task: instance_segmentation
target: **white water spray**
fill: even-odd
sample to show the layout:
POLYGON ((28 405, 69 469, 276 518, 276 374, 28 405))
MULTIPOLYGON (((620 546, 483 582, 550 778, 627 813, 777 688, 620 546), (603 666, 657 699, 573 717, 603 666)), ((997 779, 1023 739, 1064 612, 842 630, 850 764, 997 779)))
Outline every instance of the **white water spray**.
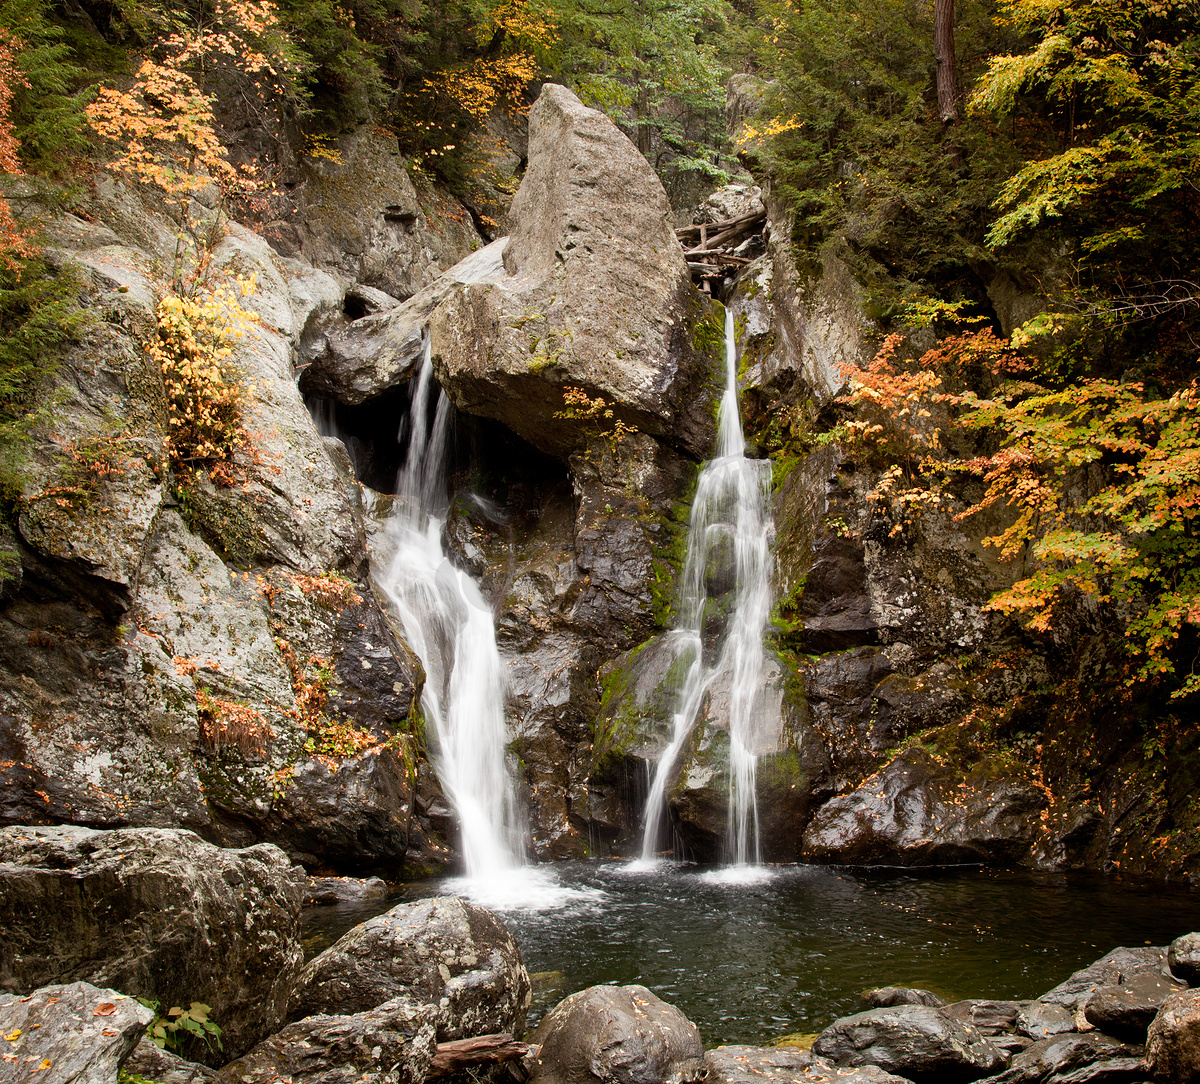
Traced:
POLYGON ((442 785, 460 817, 462 850, 468 878, 476 882, 512 869, 523 862, 522 836, 515 811, 514 790, 505 762, 506 740, 504 713, 505 674, 496 643, 492 610, 471 578, 450 563, 441 545, 447 507, 446 474, 451 405, 433 375, 428 340, 410 404, 408 455, 397 483, 395 509, 387 525, 393 555, 380 583, 399 613, 407 641, 423 663, 427 677, 420 702, 438 745, 435 764, 442 785))
POLYGON ((679 622, 671 636, 677 638, 677 657, 691 657, 674 713, 672 739, 657 765, 646 806, 642 861, 653 861, 659 842, 665 810, 665 788, 706 695, 718 675, 728 686, 728 708, 730 797, 727 829, 728 857, 737 866, 760 862, 758 809, 755 790, 757 757, 754 751, 758 705, 765 656, 762 640, 770 609, 770 549, 774 528, 770 511, 771 463, 747 458, 738 408, 736 342, 732 313, 725 311, 726 386, 719 409, 717 454, 701 472, 690 517, 685 564, 679 588, 679 622), (706 626, 723 611, 727 612, 718 656, 706 664, 706 626))

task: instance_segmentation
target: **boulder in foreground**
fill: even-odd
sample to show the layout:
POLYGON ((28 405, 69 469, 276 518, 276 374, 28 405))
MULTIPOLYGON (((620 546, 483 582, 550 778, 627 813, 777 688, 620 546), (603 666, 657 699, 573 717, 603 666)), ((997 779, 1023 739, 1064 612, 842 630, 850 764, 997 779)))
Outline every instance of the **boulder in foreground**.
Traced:
POLYGON ((398 996, 437 1007, 437 1038, 440 1042, 493 1032, 523 1036, 531 985, 516 942, 498 915, 455 897, 437 897, 400 905, 352 929, 304 968, 289 1007, 292 1020, 318 1013, 354 1014, 368 1011, 398 996))
POLYGON ((317 1014, 291 1024, 221 1070, 214 1084, 272 1084, 282 1080, 297 1084, 420 1084, 425 1079, 436 1048, 436 1008, 397 997, 367 1012, 340 1016, 317 1014))
POLYGON ((81 980, 172 1005, 199 1001, 211 1007, 211 1019, 222 1027, 223 1051, 195 1052, 216 1064, 240 1054, 278 1028, 303 957, 298 937, 303 875, 276 846, 264 844, 240 850, 217 849, 189 831, 153 828, 100 831, 74 826, 0 828, 0 914, 4 914, 5 936, 0 941, 0 986, 22 994, 49 984, 81 980))
POLYGON ((1200 1080, 1200 990, 1185 990, 1170 995, 1164 1002, 1149 1028, 1146 1047, 1146 1061, 1156 1080, 1169 1084, 1190 1084, 1200 1080))
POLYGON ((542 1044, 528 1084, 682 1084, 703 1079, 705 1072, 704 1052, 698 1029, 678 1010, 641 985, 618 986, 593 986, 566 997, 545 1017, 534 1038, 542 1044))
POLYGON ((116 1081, 117 1070, 135 1048, 154 1014, 134 999, 111 989, 98 988, 84 981, 45 987, 23 997, 10 994, 0 995, 0 1084, 35 1081, 39 1084, 97 1084, 116 1081))
POLYGON ((813 1052, 841 1066, 873 1065, 916 1081, 945 1082, 973 1080, 1001 1070, 1005 1061, 1003 1054, 973 1026, 957 1021, 943 1010, 919 1005, 901 1005, 871 1010, 838 1020, 819 1035, 813 1045, 813 1052))

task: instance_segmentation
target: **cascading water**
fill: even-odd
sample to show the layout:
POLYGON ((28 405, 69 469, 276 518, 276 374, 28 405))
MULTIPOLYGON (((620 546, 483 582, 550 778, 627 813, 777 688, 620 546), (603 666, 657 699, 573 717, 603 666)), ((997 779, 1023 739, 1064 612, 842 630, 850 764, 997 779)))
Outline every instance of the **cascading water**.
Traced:
POLYGON ((492 610, 471 578, 451 564, 441 546, 448 501, 446 471, 452 406, 434 377, 428 341, 414 387, 408 419, 408 454, 397 483, 395 509, 387 525, 392 558, 379 582, 398 611, 407 640, 425 667, 426 681, 420 702, 438 743, 436 766, 442 785, 460 816, 462 850, 468 878, 479 881, 519 865, 523 859, 521 832, 515 812, 514 788, 505 763, 506 737, 504 714, 505 674, 497 647, 492 610))
POLYGON ((765 657, 762 639, 771 606, 770 549, 774 528, 770 509, 771 471, 769 462, 746 458, 737 397, 736 337, 731 312, 725 311, 726 386, 719 409, 717 454, 701 471, 689 524, 686 559, 679 587, 679 623, 673 633, 677 656, 690 658, 674 714, 672 739, 657 765, 646 804, 642 861, 654 860, 662 831, 666 785, 707 693, 717 680, 728 683, 729 778, 728 857, 735 867, 760 862, 755 781, 757 757, 754 751, 758 703, 765 657), (705 650, 706 630, 727 605, 719 652, 705 650))

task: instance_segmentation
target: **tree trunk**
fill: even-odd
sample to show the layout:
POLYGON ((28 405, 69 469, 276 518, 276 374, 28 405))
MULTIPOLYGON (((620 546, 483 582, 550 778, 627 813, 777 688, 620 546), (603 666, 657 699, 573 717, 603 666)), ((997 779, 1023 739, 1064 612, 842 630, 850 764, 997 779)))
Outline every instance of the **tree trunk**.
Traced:
POLYGON ((955 0, 934 0, 934 36, 938 106, 942 122, 953 125, 959 118, 957 96, 957 79, 954 40, 954 10, 955 0))

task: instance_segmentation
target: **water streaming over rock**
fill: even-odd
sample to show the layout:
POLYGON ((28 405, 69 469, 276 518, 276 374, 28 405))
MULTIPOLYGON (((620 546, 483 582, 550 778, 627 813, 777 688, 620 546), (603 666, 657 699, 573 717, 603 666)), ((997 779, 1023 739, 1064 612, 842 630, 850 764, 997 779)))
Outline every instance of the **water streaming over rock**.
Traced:
POLYGON ((738 406, 736 340, 732 314, 725 312, 726 385, 719 410, 717 455, 702 468, 691 513, 685 563, 679 587, 679 619, 673 634, 678 656, 690 659, 674 712, 672 739, 656 767, 646 805, 642 860, 653 860, 660 842, 665 811, 665 789, 706 696, 717 681, 727 686, 730 794, 727 833, 727 859, 737 867, 760 862, 756 792, 755 728, 765 656, 762 639, 771 606, 770 550, 774 529, 771 513, 771 469, 769 461, 747 459, 738 406))
POLYGON ((452 407, 434 376, 427 340, 420 369, 414 379, 408 423, 408 454, 397 482, 395 508, 387 527, 392 556, 378 581, 398 611, 407 641, 423 663, 427 676, 420 703, 437 744, 436 766, 442 785, 460 817, 462 853, 469 879, 487 878, 519 865, 523 859, 522 835, 515 808, 513 784, 505 763, 507 737, 504 716, 505 673, 497 647, 492 609, 471 577, 454 567, 443 550, 442 537, 448 502, 446 470, 452 407))

